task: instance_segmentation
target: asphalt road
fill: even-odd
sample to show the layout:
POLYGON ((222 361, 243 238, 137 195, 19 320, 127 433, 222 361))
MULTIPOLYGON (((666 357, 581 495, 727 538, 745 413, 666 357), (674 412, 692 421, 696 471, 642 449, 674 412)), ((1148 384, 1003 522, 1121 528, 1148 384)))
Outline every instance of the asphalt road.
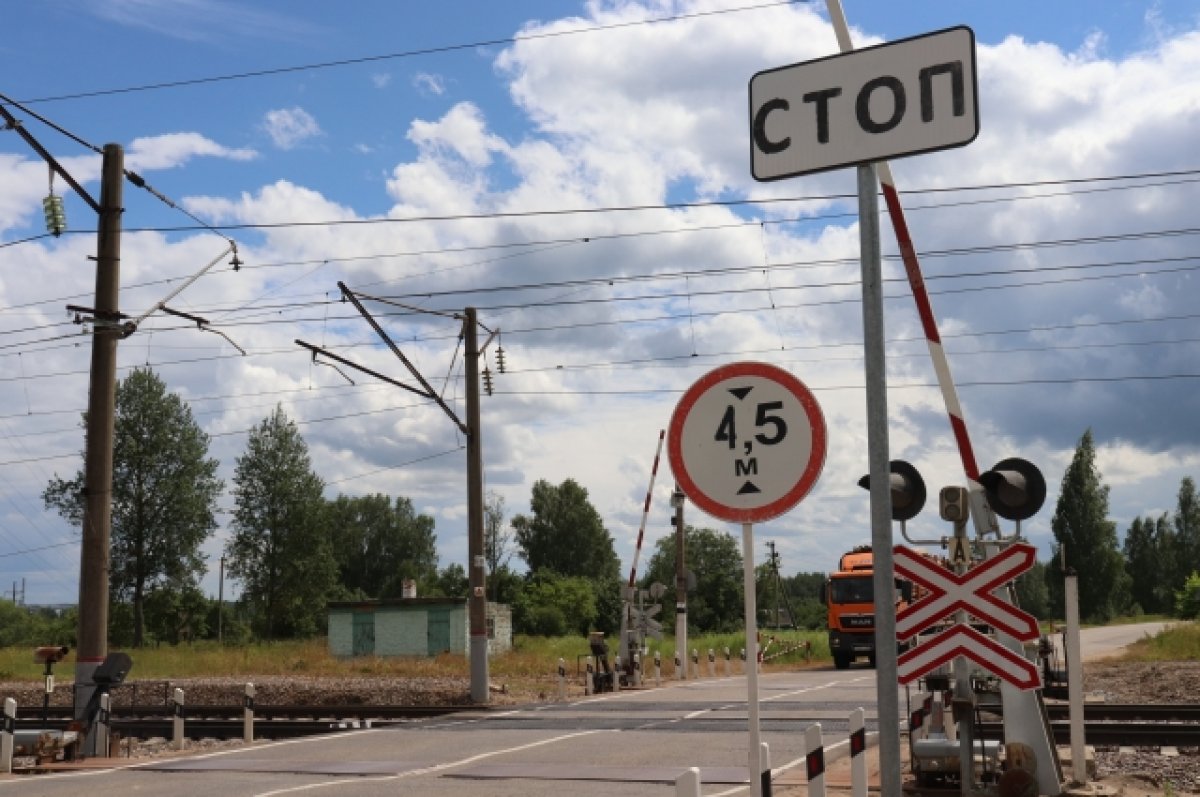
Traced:
MULTIPOLYGON (((742 676, 691 681, 564 702, 410 722, 399 725, 282 742, 270 742, 214 753, 156 760, 110 769, 0 778, 0 797, 102 797, 108 795, 170 795, 174 797, 272 797, 276 795, 428 795, 540 797, 569 793, 574 797, 674 794, 672 781, 685 767, 701 766, 706 796, 748 794, 748 786, 738 784, 745 772, 748 748, 746 680, 742 676)), ((868 731, 876 730, 876 672, 858 665, 847 671, 828 669, 766 674, 760 677, 761 739, 770 746, 772 767, 798 771, 804 767, 804 731, 819 722, 826 747, 846 742, 849 712, 860 706, 866 710, 868 731)), ((1085 659, 1101 658, 1159 628, 1162 623, 1084 630, 1085 659)), ((902 687, 900 717, 909 714, 902 687)))

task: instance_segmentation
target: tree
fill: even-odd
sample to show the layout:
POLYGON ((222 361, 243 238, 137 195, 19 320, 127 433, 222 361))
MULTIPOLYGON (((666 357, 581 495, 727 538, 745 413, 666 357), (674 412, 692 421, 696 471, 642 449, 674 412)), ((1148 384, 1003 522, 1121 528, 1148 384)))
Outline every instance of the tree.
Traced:
POLYGON ((599 614, 593 580, 583 577, 564 577, 548 569, 531 574, 513 605, 514 630, 523 633, 541 636, 562 636, 571 633, 585 635, 593 626, 599 614))
POLYGON ((1044 563, 1035 561, 1031 568, 1017 577, 1014 582, 1018 606, 1039 619, 1048 619, 1050 615, 1050 598, 1047 587, 1046 567, 1044 563))
POLYGON ((511 527, 505 527, 505 502, 503 496, 493 491, 487 491, 484 508, 484 552, 492 595, 492 602, 498 602, 501 584, 500 574, 502 569, 506 569, 512 554, 513 535, 511 527))
POLYGON ((599 514, 589 501, 587 490, 569 477, 557 487, 544 480, 539 480, 533 485, 531 504, 532 518, 517 514, 512 521, 517 545, 531 572, 550 570, 563 576, 580 576, 593 579, 619 576, 619 561, 616 555, 612 537, 604 526, 599 514))
POLYGON ((450 564, 439 573, 436 583, 436 588, 444 597, 469 597, 469 578, 463 566, 456 562, 450 564))
POLYGON ((1191 477, 1186 477, 1182 480, 1178 495, 1177 507, 1174 517, 1174 549, 1173 570, 1171 577, 1173 588, 1180 589, 1192 573, 1200 569, 1200 499, 1197 495, 1195 483, 1191 477))
POLYGON ((575 576, 589 579, 596 601, 595 629, 610 632, 618 627, 621 608, 619 562, 611 535, 604 526, 599 514, 589 501, 587 490, 569 477, 556 487, 544 480, 539 480, 533 485, 531 503, 532 517, 518 515, 513 518, 512 525, 517 545, 532 574, 536 575, 546 571, 563 576, 575 576))
POLYGON ((327 506, 328 529, 338 567, 340 583, 349 593, 371 598, 389 598, 402 596, 402 581, 412 578, 424 589, 432 586, 438 577, 438 559, 433 517, 416 514, 411 499, 399 497, 392 501, 388 496, 376 494, 358 497, 339 496, 327 506))
POLYGON ((1170 608, 1163 600, 1164 596, 1161 586, 1166 562, 1159 547, 1156 521, 1150 518, 1143 519, 1139 517, 1134 519, 1126 533, 1123 545, 1126 572, 1130 579, 1131 599, 1145 613, 1159 613, 1170 608))
MULTIPOLYGON (((162 593, 168 601, 196 588, 206 569, 200 547, 215 529, 216 501, 224 485, 216 476, 218 461, 208 457, 209 438, 194 420, 190 408, 178 395, 168 392, 165 384, 151 369, 135 369, 116 386, 113 461, 110 585, 115 599, 131 602, 132 644, 139 647, 145 643, 146 601, 151 592, 162 593)), ((44 503, 75 524, 82 524, 85 502, 83 493, 84 475, 82 468, 72 480, 52 479, 43 494, 44 503)))
POLYGON ((307 447, 294 424, 279 407, 250 432, 246 453, 237 459, 234 478, 235 509, 232 535, 226 547, 230 577, 242 580, 244 600, 251 605, 255 630, 266 637, 312 635, 324 622, 326 600, 336 581, 337 566, 323 522, 325 516, 322 481, 312 470, 307 447))
POLYGON ((1086 620, 1104 622, 1127 608, 1129 597, 1129 581, 1124 569, 1124 559, 1119 550, 1115 524, 1108 519, 1108 487, 1102 483, 1096 463, 1092 432, 1088 428, 1077 446, 1073 459, 1063 477, 1060 493, 1051 525, 1057 543, 1047 574, 1046 582, 1051 598, 1051 607, 1058 616, 1063 616, 1064 595, 1062 573, 1063 559, 1078 575, 1079 600, 1080 610, 1086 620))
MULTIPOLYGON (((730 534, 710 529, 685 526, 685 552, 687 569, 696 576, 694 587, 689 586, 687 596, 689 629, 699 633, 732 631, 741 628, 744 618, 742 558, 738 542, 730 534)), ((644 586, 657 581, 668 587, 661 601, 665 606, 676 604, 675 575, 676 570, 675 539, 674 534, 659 538, 643 579, 644 586)))

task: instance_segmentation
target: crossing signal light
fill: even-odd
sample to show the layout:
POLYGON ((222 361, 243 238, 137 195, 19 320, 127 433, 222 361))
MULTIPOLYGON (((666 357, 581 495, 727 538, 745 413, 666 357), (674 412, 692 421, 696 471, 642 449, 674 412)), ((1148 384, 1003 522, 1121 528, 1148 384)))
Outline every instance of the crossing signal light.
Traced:
POLYGON ((1016 521, 1027 519, 1037 513, 1044 503, 1046 495, 1046 483, 1039 469, 1029 461, 1019 458, 1007 458, 998 463, 990 470, 980 475, 980 482, 984 487, 989 505, 995 513, 1006 519, 1016 521))
MULTIPOLYGON (((924 482, 916 468, 906 461, 893 459, 889 464, 889 480, 893 520, 906 521, 916 516, 924 506, 927 495, 924 482)), ((859 480, 858 486, 870 490, 870 477, 868 473, 859 480)))
POLYGON ((966 488, 959 486, 949 486, 941 489, 939 496, 939 516, 944 520, 952 522, 965 522, 969 516, 968 493, 966 488))

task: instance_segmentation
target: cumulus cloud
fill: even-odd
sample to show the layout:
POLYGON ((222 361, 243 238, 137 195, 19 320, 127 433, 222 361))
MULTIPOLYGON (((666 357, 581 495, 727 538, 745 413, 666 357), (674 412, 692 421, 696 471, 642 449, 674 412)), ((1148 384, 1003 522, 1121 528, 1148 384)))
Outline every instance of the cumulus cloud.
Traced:
POLYGON ((443 95, 446 89, 445 84, 445 79, 440 75, 424 72, 419 72, 413 78, 412 82, 419 92, 423 94, 437 96, 443 95))
POLYGON ((268 111, 264 116, 262 126, 277 148, 285 150, 290 150, 307 140, 323 134, 317 122, 310 114, 300 107, 294 107, 289 109, 277 109, 268 111))

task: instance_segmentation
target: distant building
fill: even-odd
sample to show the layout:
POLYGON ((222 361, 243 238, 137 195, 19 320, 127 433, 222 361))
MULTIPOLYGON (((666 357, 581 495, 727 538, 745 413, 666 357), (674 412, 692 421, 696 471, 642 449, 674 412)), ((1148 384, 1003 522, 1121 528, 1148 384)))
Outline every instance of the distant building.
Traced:
MULTIPOLYGON (((405 598, 330 602, 328 606, 328 641, 330 652, 336 656, 433 656, 446 652, 469 655, 469 627, 466 598, 404 597, 405 598)), ((511 610, 507 605, 487 603, 488 654, 504 652, 512 648, 511 610)))

